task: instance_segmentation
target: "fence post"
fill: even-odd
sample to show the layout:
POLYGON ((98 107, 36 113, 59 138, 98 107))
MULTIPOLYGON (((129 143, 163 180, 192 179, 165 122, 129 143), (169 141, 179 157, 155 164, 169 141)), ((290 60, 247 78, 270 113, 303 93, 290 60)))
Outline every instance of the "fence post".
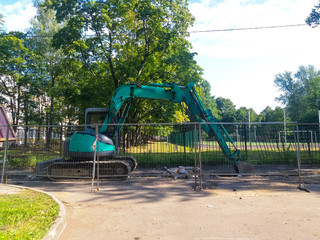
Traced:
POLYGON ((245 122, 243 125, 243 130, 245 145, 245 150, 247 156, 247 150, 248 152, 247 145, 247 127, 245 122))
MULTIPOLYGON (((126 149, 126 134, 125 136, 126 132, 125 133, 126 130, 124 125, 122 128, 123 138, 122 136, 123 146, 123 153, 125 153, 126 149)), ((120 144, 121 146, 121 143, 120 144)))
POLYGON ((197 133, 197 127, 195 123, 194 126, 194 147, 195 155, 194 162, 195 168, 194 166, 195 172, 195 188, 197 188, 197 181, 198 175, 197 160, 197 136, 196 131, 197 133))
POLYGON ((9 130, 10 126, 8 124, 7 126, 6 136, 5 147, 3 159, 2 170, 1 180, 1 184, 5 183, 4 182, 4 179, 6 183, 5 170, 6 166, 7 152, 8 146, 9 134, 9 130))
POLYGON ((302 183, 301 174, 301 161, 300 148, 299 131, 298 123, 296 123, 296 135, 295 139, 297 146, 297 159, 298 175, 299 184, 298 188, 305 191, 309 192, 306 188, 303 182, 302 183))
MULTIPOLYGON (((310 132, 308 128, 307 129, 306 137, 307 139, 308 153, 311 158, 311 149, 309 135, 310 132)), ((311 137, 312 135, 312 130, 311 132, 311 137)))
POLYGON ((198 129, 199 133, 198 135, 199 139, 199 161, 198 159, 199 163, 199 177, 200 185, 199 187, 201 191, 202 189, 202 162, 201 158, 202 144, 202 137, 201 133, 202 127, 200 122, 199 125, 199 131, 198 129))
POLYGON ((299 128, 297 123, 296 125, 296 136, 297 152, 297 164, 299 177, 299 181, 300 183, 301 163, 300 147, 299 132, 299 128))
POLYGON ((60 131, 60 157, 64 156, 63 155, 63 126, 61 126, 60 131))
POLYGON ((186 162, 186 132, 184 128, 183 131, 183 139, 184 153, 184 159, 186 162))
POLYGON ((96 151, 97 147, 97 142, 99 142, 98 137, 98 126, 99 125, 95 124, 95 140, 92 146, 94 151, 93 166, 92 176, 91 191, 92 192, 94 191, 93 188, 95 177, 96 168, 96 164, 97 150, 96 151))
POLYGON ((97 168, 97 190, 100 190, 99 182, 100 180, 100 172, 99 168, 100 170, 99 159, 99 153, 98 155, 99 149, 99 126, 97 123, 96 128, 96 146, 95 150, 96 154, 97 168))

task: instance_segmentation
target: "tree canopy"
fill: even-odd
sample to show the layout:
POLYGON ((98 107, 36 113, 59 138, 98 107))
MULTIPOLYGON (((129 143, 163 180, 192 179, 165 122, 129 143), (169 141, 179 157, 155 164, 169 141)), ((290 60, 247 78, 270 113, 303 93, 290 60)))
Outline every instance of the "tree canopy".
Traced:
POLYGON ((316 5, 315 5, 308 17, 307 16, 306 22, 309 26, 313 27, 317 27, 320 23, 320 2, 316 5))
MULTIPOLYGON (((201 76, 202 70, 194 60, 195 53, 190 52, 191 44, 186 40, 188 27, 192 25, 194 20, 188 9, 188 1, 182 0, 169 1, 163 0, 152 1, 148 0, 135 0, 87 1, 77 0, 65 2, 57 0, 45 1, 43 5, 48 10, 54 10, 57 21, 65 24, 53 37, 53 46, 63 49, 67 59, 66 64, 73 75, 68 81, 74 86, 74 90, 67 89, 63 91, 69 91, 71 101, 79 104, 82 111, 88 106, 106 106, 116 88, 123 84, 134 81, 141 84, 169 82, 175 82, 184 86, 191 81, 198 83, 202 81, 201 76), (82 102, 83 98, 87 102, 82 102)), ((139 101, 139 107, 134 107, 128 118, 132 121, 140 121, 142 116, 148 114, 152 115, 156 112, 143 101, 139 101)), ((179 108, 166 106, 162 103, 156 103, 152 106, 171 112, 167 116, 172 115, 179 108)))
MULTIPOLYGON (((4 33, 0 36, 1 66, 1 95, 3 103, 7 102, 16 120, 14 124, 20 123, 37 124, 55 124, 63 122, 74 123, 79 120, 82 124, 85 107, 107 107, 116 87, 129 82, 135 81, 141 84, 171 82, 175 82, 180 85, 186 85, 193 80, 199 88, 203 81, 201 69, 194 59, 195 53, 190 51, 191 45, 187 40, 187 28, 193 24, 194 20, 188 9, 188 0, 176 0, 172 1, 158 0, 89 1, 77 0, 70 1, 46 0, 33 2, 38 10, 27 33, 4 33), (28 106, 23 104, 22 98, 30 100, 28 106)), ((178 105, 159 102, 149 103, 143 100, 136 100, 137 105, 133 107, 128 120, 133 122, 150 121, 185 121, 187 117, 184 109, 178 105)))
POLYGON ((303 67, 305 66, 300 66, 297 72, 294 74, 291 72, 286 72, 277 74, 274 81, 276 85, 282 93, 277 99, 280 103, 284 104, 290 118, 295 121, 306 122, 317 122, 318 116, 318 109, 320 109, 320 72, 313 66, 303 67))
MULTIPOLYGON (((141 84, 174 82, 185 87, 190 81, 196 82, 196 89, 205 107, 210 109, 215 116, 223 122, 282 121, 283 112, 280 108, 272 109, 268 107, 259 114, 243 106, 238 109, 230 99, 212 96, 209 82, 202 78, 202 70, 195 60, 196 53, 191 51, 191 45, 188 41, 188 27, 192 26, 194 19, 188 9, 188 0, 126 0, 94 1, 74 0, 70 1, 52 0, 34 0, 38 13, 31 22, 31 26, 27 33, 0 31, 0 101, 10 109, 14 124, 37 124, 42 125, 83 123, 84 112, 87 107, 107 107, 116 88, 126 83, 137 82, 141 84)), ((275 82, 281 92, 277 100, 284 105, 291 120, 308 121, 315 121, 320 102, 319 72, 312 66, 299 68, 297 73, 284 72, 276 75, 275 82)), ((187 114, 186 107, 169 102, 135 99, 130 114, 127 119, 130 122, 177 122, 194 121, 187 114)), ((0 15, 0 30, 3 25, 3 15, 0 15)), ((315 7, 315 13, 320 9, 315 7)))

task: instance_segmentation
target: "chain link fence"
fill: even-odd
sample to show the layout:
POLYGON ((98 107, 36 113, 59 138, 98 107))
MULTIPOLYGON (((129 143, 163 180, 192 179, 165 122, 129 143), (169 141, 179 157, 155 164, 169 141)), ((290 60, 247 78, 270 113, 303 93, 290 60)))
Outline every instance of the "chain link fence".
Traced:
MULTIPOLYGON (((69 140, 76 131, 80 136, 83 132, 85 126, 12 126, 16 134, 16 139, 5 137, 7 126, 1 126, 2 139, 1 144, 1 159, 0 163, 1 175, 1 183, 5 182, 8 176, 39 176, 53 178, 82 178, 95 179, 120 178, 149 177, 195 178, 196 181, 201 181, 202 177, 216 175, 235 175, 234 163, 229 161, 214 136, 209 136, 203 129, 204 125, 217 123, 186 123, 184 124, 124 124, 120 125, 110 124, 105 134, 111 136, 113 143, 115 147, 106 152, 102 152, 102 143, 96 140, 102 136, 98 134, 101 125, 90 126, 86 131, 91 131, 91 135, 87 136, 86 144, 82 145, 81 141, 73 141, 71 146, 69 140), (73 148, 72 154, 67 150, 73 148)), ((231 151, 238 149, 242 160, 253 165, 255 169, 251 172, 242 174, 267 175, 297 175, 301 179, 307 176, 318 176, 320 163, 320 137, 319 124, 273 123, 218 123, 224 126, 231 138, 225 138, 225 142, 231 151)))

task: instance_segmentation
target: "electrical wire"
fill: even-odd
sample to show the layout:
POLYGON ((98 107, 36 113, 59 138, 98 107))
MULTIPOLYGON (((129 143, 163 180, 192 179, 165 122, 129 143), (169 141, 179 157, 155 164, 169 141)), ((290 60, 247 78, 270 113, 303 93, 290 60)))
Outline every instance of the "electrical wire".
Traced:
MULTIPOLYGON (((236 28, 217 29, 206 30, 202 30, 188 31, 189 34, 197 33, 201 33, 220 32, 237 31, 256 30, 271 29, 280 28, 299 27, 303 26, 307 26, 309 24, 290 24, 292 25, 287 25, 269 26, 252 27, 236 28)), ((54 36, 43 36, 39 35, 37 36, 28 36, 31 38, 50 38, 54 36)), ((97 35, 95 35, 86 35, 86 37, 93 37, 97 35)))
POLYGON ((189 31, 189 33, 201 33, 216 32, 233 31, 253 30, 271 29, 278 28, 283 28, 294 27, 305 26, 309 24, 291 24, 293 25, 288 25, 270 26, 266 26, 254 27, 236 28, 222 29, 204 30, 189 31))

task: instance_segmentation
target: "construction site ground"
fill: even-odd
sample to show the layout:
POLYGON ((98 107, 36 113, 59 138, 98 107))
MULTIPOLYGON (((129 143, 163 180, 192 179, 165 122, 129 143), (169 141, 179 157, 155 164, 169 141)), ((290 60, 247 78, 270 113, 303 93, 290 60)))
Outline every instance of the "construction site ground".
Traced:
POLYGON ((194 191, 194 179, 181 179, 161 178, 157 177, 133 178, 123 181, 101 181, 99 191, 96 184, 91 192, 91 181, 50 181, 46 179, 9 179, 8 183, 37 189, 51 193, 63 202, 66 208, 66 219, 67 225, 59 239, 66 240, 78 239, 141 240, 150 239, 173 240, 181 240, 264 239, 320 239, 320 181, 319 177, 304 179, 305 186, 310 192, 298 189, 299 184, 296 176, 231 176, 221 177, 214 176, 205 178, 203 183, 204 191, 194 191))

